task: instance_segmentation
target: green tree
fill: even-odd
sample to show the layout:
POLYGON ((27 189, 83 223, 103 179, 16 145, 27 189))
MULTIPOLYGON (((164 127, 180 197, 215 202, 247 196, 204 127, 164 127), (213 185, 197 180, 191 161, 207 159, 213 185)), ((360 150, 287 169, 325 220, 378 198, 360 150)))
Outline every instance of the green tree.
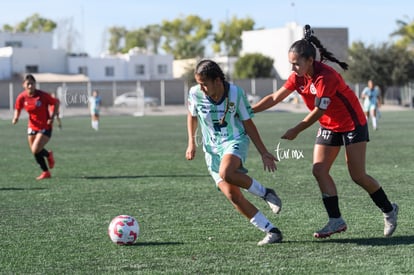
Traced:
POLYGON ((123 27, 112 27, 108 29, 110 36, 109 44, 109 48, 108 49, 111 54, 117 53, 122 51, 124 47, 121 42, 125 42, 125 37, 127 33, 127 30, 123 27))
POLYGON ((361 42, 354 42, 349 50, 350 62, 349 61, 350 68, 344 75, 348 81, 356 83, 364 83, 369 79, 371 79, 380 86, 383 99, 385 96, 386 88, 390 86, 401 86, 406 84, 414 79, 414 58, 413 53, 408 51, 404 48, 396 44, 392 45, 385 43, 378 46, 371 45, 367 47, 361 42))
POLYGON ((401 39, 397 40, 396 44, 402 47, 408 47, 408 46, 413 44, 414 42, 414 20, 413 20, 409 23, 402 20, 397 20, 396 22, 398 26, 398 29, 391 34, 390 36, 397 36, 401 39))
POLYGON ((258 53, 254 53, 252 54, 247 54, 239 58, 235 64, 234 77, 239 79, 248 78, 259 78, 272 77, 273 65, 274 60, 271 58, 258 53))
POLYGON ((136 29, 138 30, 130 31, 126 31, 125 34, 125 45, 121 51, 121 52, 125 53, 127 52, 131 49, 136 47, 146 49, 147 47, 146 33, 144 29, 136 29))
POLYGON ((190 15, 183 19, 180 18, 170 21, 163 20, 162 25, 162 29, 165 40, 162 47, 166 52, 172 54, 177 59, 182 59, 200 57, 204 56, 205 47, 203 43, 206 38, 211 34, 212 26, 210 20, 204 20, 195 15, 190 15))
POLYGON ((242 46, 242 42, 241 35, 243 31, 249 30, 253 30, 254 24, 255 24, 254 20, 250 18, 240 19, 234 16, 229 22, 220 22, 219 28, 218 32, 214 34, 214 42, 212 46, 215 53, 223 53, 229 56, 239 56, 242 46))
POLYGON ((36 13, 20 22, 15 26, 14 27, 12 26, 7 24, 3 25, 3 31, 7 31, 9 32, 13 31, 18 32, 28 32, 32 33, 45 32, 52 32, 57 26, 57 25, 54 21, 41 17, 40 16, 40 15, 36 13))
POLYGON ((153 25, 149 25, 144 28, 146 36, 147 44, 147 50, 155 54, 158 54, 162 36, 163 36, 162 29, 160 25, 154 24, 153 25))

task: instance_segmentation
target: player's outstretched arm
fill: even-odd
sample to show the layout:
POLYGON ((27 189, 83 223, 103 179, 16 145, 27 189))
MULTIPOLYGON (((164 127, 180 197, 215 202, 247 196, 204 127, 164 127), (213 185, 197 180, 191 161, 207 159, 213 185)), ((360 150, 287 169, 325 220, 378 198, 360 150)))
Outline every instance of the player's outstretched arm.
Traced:
POLYGON ((18 122, 20 115, 21 111, 16 109, 14 112, 14 115, 12 120, 12 124, 14 125, 18 122))
POLYGON ((277 169, 276 164, 277 158, 276 160, 275 156, 268 152, 268 151, 263 142, 255 125, 251 119, 250 119, 243 121, 243 122, 246 132, 254 144, 256 148, 260 154, 262 158, 262 161, 264 166, 264 170, 268 170, 269 172, 273 172, 277 169))

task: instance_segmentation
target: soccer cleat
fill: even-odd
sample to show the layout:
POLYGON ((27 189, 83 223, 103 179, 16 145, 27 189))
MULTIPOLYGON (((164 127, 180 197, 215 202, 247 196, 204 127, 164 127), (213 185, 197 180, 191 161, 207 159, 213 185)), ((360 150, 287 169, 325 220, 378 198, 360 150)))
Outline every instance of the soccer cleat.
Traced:
POLYGON ((281 232, 278 228, 274 227, 276 228, 271 229, 262 240, 257 243, 258 246, 262 246, 267 244, 278 243, 282 242, 283 237, 281 232))
POLYGON ((264 197, 263 198, 267 203, 270 207, 273 213, 277 214, 280 213, 282 207, 282 203, 280 199, 277 195, 273 189, 267 188, 266 189, 266 193, 264 197))
POLYGON ((49 178, 51 178, 51 173, 49 171, 45 171, 41 173, 42 174, 35 179, 40 180, 41 180, 49 178))
POLYGON ((49 156, 47 158, 48 164, 50 169, 54 168, 55 162, 54 158, 53 153, 52 151, 49 151, 49 156))
POLYGON ((397 226, 397 221, 399 208, 397 204, 393 202, 392 207, 393 205, 393 210, 388 213, 384 213, 384 236, 386 237, 390 237, 394 232, 397 226))
POLYGON ((314 233, 313 236, 316 238, 325 238, 329 237, 333 234, 343 232, 347 230, 347 226, 345 222, 342 218, 330 218, 327 224, 320 230, 314 233))

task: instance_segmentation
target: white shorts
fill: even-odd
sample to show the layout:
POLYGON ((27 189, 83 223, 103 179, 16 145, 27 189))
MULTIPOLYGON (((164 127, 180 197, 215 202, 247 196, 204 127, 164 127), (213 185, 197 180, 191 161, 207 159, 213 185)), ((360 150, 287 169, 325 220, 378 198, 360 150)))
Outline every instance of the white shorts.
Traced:
POLYGON ((215 148, 214 152, 209 152, 205 151, 205 160, 210 174, 215 181, 216 185, 223 180, 219 175, 219 172, 221 161, 224 155, 229 154, 236 156, 241 160, 242 164, 246 161, 247 156, 249 147, 250 139, 246 136, 238 140, 224 143, 215 148))
POLYGON ((364 104, 364 112, 368 112, 374 110, 376 110, 377 107, 376 104, 372 104, 370 103, 368 104, 364 104))

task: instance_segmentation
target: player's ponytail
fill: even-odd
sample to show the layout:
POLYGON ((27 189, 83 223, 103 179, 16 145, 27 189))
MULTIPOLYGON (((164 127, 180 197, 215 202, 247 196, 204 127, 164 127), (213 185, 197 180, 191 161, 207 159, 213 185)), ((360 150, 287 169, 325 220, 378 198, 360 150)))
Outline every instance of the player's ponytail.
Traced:
POLYGON ((316 36, 315 37, 313 31, 309 25, 304 25, 304 38, 295 42, 291 47, 289 51, 298 53, 302 57, 309 58, 311 57, 316 58, 316 51, 314 46, 319 49, 320 58, 321 63, 326 60, 336 63, 343 69, 346 70, 348 69, 348 64, 344 62, 339 61, 336 57, 324 47, 316 36))

